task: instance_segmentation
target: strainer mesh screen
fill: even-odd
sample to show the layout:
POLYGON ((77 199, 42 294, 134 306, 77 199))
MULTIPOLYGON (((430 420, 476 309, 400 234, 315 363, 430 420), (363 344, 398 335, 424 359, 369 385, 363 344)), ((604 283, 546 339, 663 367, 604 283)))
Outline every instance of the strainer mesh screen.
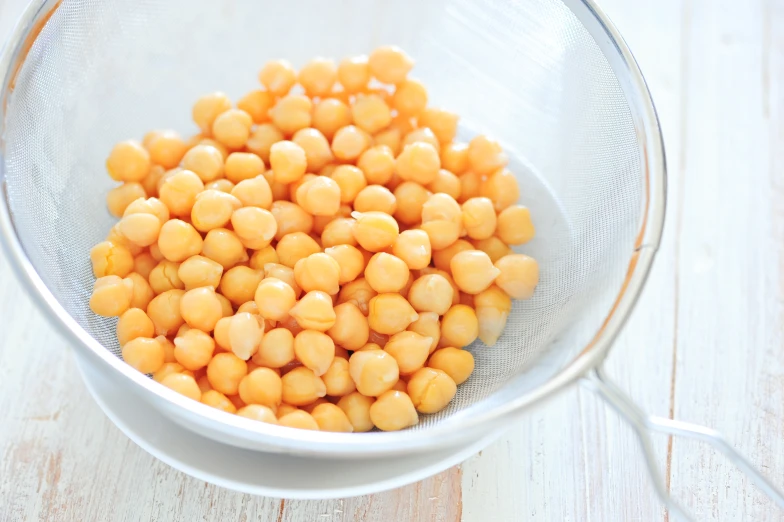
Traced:
POLYGON ((35 43, 19 73, 7 107, 4 142, 5 180, 15 226, 28 257, 56 299, 100 344, 118 355, 113 320, 96 317, 87 306, 93 280, 88 253, 91 246, 103 239, 113 222, 103 202, 112 184, 104 170, 104 159, 114 142, 142 135, 153 128, 173 128, 187 135, 196 132, 190 120, 190 105, 202 93, 223 89, 235 98, 256 87, 255 74, 265 60, 284 56, 299 66, 315 54, 336 57, 367 52, 378 44, 393 43, 403 46, 418 61, 414 74, 429 86, 431 103, 461 113, 461 138, 483 131, 501 139, 513 157, 510 166, 520 180, 523 204, 530 206, 539 237, 518 250, 539 259, 542 279, 534 299, 516 303, 505 334, 494 348, 475 343, 476 370, 447 411, 420 421, 419 430, 455 412, 464 416, 470 406, 487 407, 513 398, 545 379, 579 352, 600 326, 621 286, 642 215, 643 183, 640 148, 628 104, 608 62, 580 21, 558 0, 509 2, 453 0, 422 2, 216 2, 212 0, 141 1, 64 0, 35 43))

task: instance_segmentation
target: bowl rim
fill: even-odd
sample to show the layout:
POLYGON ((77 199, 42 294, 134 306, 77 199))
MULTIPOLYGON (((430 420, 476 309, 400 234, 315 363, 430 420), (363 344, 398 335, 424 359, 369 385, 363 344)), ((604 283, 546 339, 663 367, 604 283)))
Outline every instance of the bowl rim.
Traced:
POLYGON ((280 450, 301 454, 362 456, 402 454, 439 445, 459 443, 462 439, 493 428, 531 405, 554 395, 602 362, 637 301, 649 273, 660 242, 665 217, 667 176, 663 139, 657 114, 645 80, 631 52, 615 26, 593 0, 561 0, 584 25, 604 54, 626 96, 639 142, 645 181, 642 218, 623 284, 602 325, 584 349, 545 382, 515 399, 460 419, 460 430, 447 420, 422 430, 409 430, 391 433, 378 432, 357 434, 317 433, 260 423, 222 412, 182 396, 134 370, 96 341, 65 311, 37 273, 22 247, 12 220, 5 181, 4 136, 6 108, 16 77, 36 39, 63 0, 35 0, 27 8, 17 23, 0 55, 0 179, 3 191, 0 200, 0 239, 10 263, 37 306, 75 348, 98 361, 150 401, 163 399, 170 408, 182 408, 192 425, 208 427, 280 450))

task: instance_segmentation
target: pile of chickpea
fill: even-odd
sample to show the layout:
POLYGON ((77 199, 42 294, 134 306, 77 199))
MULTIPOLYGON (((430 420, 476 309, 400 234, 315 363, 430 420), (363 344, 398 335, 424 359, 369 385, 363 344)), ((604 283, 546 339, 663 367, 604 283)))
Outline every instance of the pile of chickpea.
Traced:
POLYGON ((338 63, 317 57, 297 72, 284 60, 268 62, 258 75, 262 86, 235 103, 219 91, 199 98, 191 113, 201 132, 185 140, 173 131, 151 131, 141 142, 127 141, 115 145, 106 163, 111 178, 122 183, 107 195, 109 211, 120 219, 90 254, 96 280, 89 307, 99 316, 118 316, 117 335, 125 362, 169 388, 212 407, 255 420, 297 428, 342 432, 403 429, 418 423, 418 413, 435 413, 445 408, 475 368, 472 353, 463 349, 478 338, 491 347, 503 332, 513 299, 528 299, 539 281, 537 261, 509 249, 533 239, 534 231, 528 209, 517 204, 519 189, 500 144, 483 135, 466 143, 455 142, 458 115, 430 106, 423 83, 407 77, 414 63, 400 48, 388 46, 338 63))

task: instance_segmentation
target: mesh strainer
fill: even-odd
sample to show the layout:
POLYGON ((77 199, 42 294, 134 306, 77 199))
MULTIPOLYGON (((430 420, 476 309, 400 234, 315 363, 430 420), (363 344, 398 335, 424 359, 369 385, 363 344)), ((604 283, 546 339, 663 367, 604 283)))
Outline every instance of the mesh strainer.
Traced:
MULTIPOLYGON (((36 2, 24 15, 0 61, 0 149, 4 197, 0 199, 0 229, 13 264, 43 308, 85 358, 179 424, 225 444, 262 451, 349 458, 390 457, 467 444, 507 425, 517 413, 581 378, 589 379, 600 393, 634 421, 648 458, 646 429, 696 434, 696 428, 643 415, 602 376, 599 366, 639 294, 659 242, 664 216, 665 190, 664 154, 657 119, 642 77, 622 39, 590 0, 529 0, 513 2, 454 0, 375 2, 352 0, 321 2, 217 2, 209 0, 52 0, 36 2), (417 60, 416 75, 429 86, 432 101, 460 112, 463 139, 484 131, 503 141, 538 229, 538 238, 520 250, 540 260, 541 282, 534 299, 516 304, 503 337, 495 347, 471 346, 477 369, 446 411, 424 418, 416 428, 396 433, 338 434, 290 430, 227 415, 187 399, 136 372, 119 360, 113 320, 97 317, 87 308, 93 280, 87 251, 104 237, 113 222, 103 203, 110 184, 102 165, 113 143, 163 126, 193 133, 188 108, 201 93, 222 89, 235 98, 256 86, 255 71, 266 60, 285 56, 298 66, 315 54, 338 57, 361 53, 386 42, 401 45, 417 60)), ((755 473, 763 488, 776 495, 772 487, 755 473)))

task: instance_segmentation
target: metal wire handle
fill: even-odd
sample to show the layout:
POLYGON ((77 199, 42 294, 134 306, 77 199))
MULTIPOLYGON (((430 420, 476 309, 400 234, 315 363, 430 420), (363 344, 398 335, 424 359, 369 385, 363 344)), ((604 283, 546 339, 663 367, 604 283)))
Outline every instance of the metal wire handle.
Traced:
POLYGON ((608 378, 603 368, 599 366, 585 375, 583 382, 596 393, 628 422, 634 430, 639 440, 648 471, 657 494, 671 514, 684 521, 694 521, 693 517, 669 495, 657 464, 650 436, 652 432, 681 436, 706 442, 723 454, 754 482, 764 493, 784 509, 784 494, 755 468, 753 464, 732 447, 718 431, 707 427, 662 417, 647 414, 636 405, 627 394, 608 378))

